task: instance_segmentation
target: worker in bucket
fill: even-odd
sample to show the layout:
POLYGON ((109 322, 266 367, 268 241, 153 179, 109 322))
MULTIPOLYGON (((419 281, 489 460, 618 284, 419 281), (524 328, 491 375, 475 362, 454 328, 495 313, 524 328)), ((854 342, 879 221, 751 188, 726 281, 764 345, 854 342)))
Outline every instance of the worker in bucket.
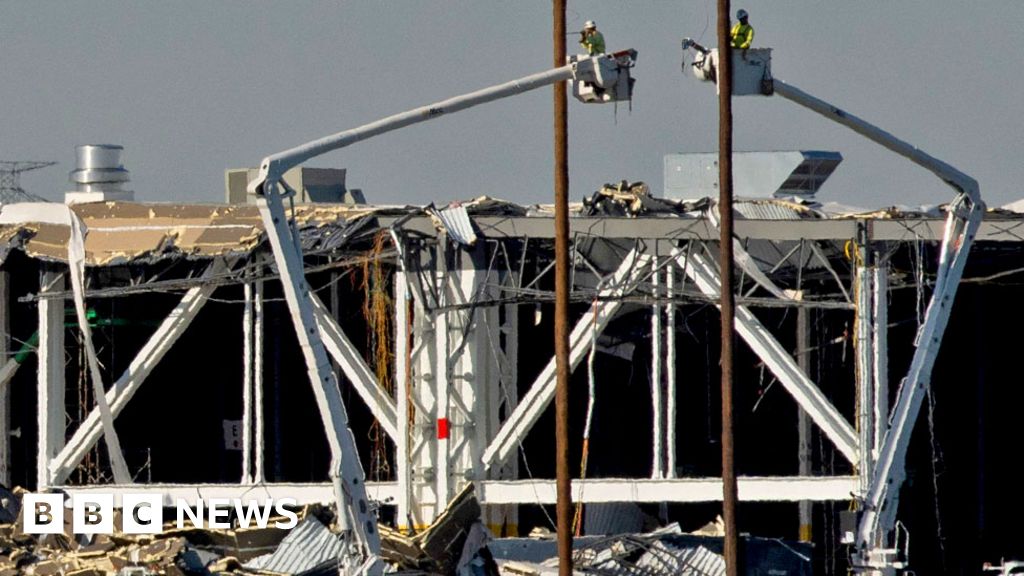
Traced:
POLYGON ((579 44, 585 48, 590 56, 592 56, 605 53, 605 41, 603 35, 598 31, 594 21, 587 21, 584 26, 583 30, 580 31, 580 37, 579 44))
POLYGON ((749 15, 745 9, 741 9, 737 11, 736 16, 739 21, 732 28, 730 34, 731 47, 735 49, 742 49, 742 59, 746 61, 746 54, 751 45, 754 35, 754 30, 748 21, 749 15))

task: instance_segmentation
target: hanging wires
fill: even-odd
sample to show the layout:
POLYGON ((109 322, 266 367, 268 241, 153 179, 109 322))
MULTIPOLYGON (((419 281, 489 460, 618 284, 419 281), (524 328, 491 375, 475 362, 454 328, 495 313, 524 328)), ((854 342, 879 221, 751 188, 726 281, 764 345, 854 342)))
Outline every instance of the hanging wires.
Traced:
MULTIPOLYGON (((379 385, 389 396, 393 395, 394 386, 390 370, 392 357, 393 328, 391 319, 392 303, 388 288, 386 272, 379 258, 367 258, 362 265, 361 288, 364 294, 362 312, 367 325, 369 363, 372 367, 379 385)), ((374 419, 368 434, 373 446, 371 453, 370 474, 376 480, 389 479, 391 472, 386 434, 378 420, 374 419)), ((382 254, 390 240, 390 236, 387 231, 381 231, 375 236, 370 255, 382 254)))

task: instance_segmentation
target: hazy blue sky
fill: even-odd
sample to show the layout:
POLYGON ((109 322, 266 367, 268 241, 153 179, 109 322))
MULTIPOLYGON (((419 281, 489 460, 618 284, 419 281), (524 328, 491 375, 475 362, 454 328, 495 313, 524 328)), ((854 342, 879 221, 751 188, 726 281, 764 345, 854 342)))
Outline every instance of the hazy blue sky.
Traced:
MULTIPOLYGON (((138 200, 221 201, 224 168, 256 165, 264 155, 395 113, 551 67, 551 4, 539 1, 236 1, 232 0, 92 1, 0 0, 0 160, 57 160, 60 165, 23 176, 23 187, 46 198, 62 198, 76 143, 122 143, 138 200)), ((877 124, 976 177, 990 206, 1024 197, 1021 115, 1024 1, 965 2, 953 0, 752 0, 732 6, 749 9, 758 45, 774 47, 774 75, 877 124)), ((660 193, 664 153, 715 151, 717 114, 713 87, 680 74, 680 38, 689 35, 714 44, 714 0, 569 2, 568 27, 577 31, 586 19, 596 20, 611 50, 632 47, 639 51, 633 108, 570 103, 570 194, 575 201, 608 181, 644 180, 660 193)), ((544 89, 380 137, 314 160, 310 165, 347 167, 350 186, 362 188, 371 202, 423 204, 486 194, 525 203, 550 201, 552 181, 551 90, 544 89)), ((778 98, 747 98, 735 101, 735 144, 739 150, 826 149, 841 151, 846 159, 819 198, 863 206, 934 203, 950 199, 951 192, 931 175, 851 133, 778 98)))

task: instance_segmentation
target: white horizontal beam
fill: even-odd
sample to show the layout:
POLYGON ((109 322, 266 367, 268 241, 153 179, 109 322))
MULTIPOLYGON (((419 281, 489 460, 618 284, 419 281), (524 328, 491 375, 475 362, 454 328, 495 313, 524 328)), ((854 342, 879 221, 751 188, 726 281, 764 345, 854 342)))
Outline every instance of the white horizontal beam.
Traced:
MULTIPOLYGON (((572 487, 573 501, 586 503, 619 502, 654 503, 668 502, 683 503, 717 502, 722 500, 723 491, 721 478, 679 478, 675 479, 603 479, 573 480, 572 487)), ((739 500, 751 502, 843 501, 850 500, 858 485, 858 479, 854 476, 835 477, 738 477, 739 500)), ((553 504, 556 500, 556 484, 554 480, 510 481, 481 481, 477 495, 484 504, 553 504)))
MULTIPOLYGON (((326 483, 274 483, 255 486, 238 484, 158 484, 65 486, 59 488, 68 494, 113 494, 118 507, 124 494, 160 494, 166 506, 173 506, 179 498, 193 506, 198 499, 223 498, 253 499, 263 504, 269 497, 275 500, 291 498, 299 505, 332 502, 334 497, 332 484, 326 483)), ((603 479, 573 480, 573 498, 586 503, 619 502, 653 503, 660 502, 693 503, 722 501, 721 478, 680 478, 676 479, 603 479)), ((856 476, 814 477, 742 477, 738 479, 740 501, 780 502, 815 501, 842 501, 850 499, 858 484, 856 476)), ((478 483, 478 497, 483 504, 554 504, 555 496, 555 480, 535 480, 511 481, 489 480, 478 483)), ((397 501, 398 487, 396 482, 367 482, 366 487, 369 498, 387 505, 397 501)))
MULTIPOLYGON (((130 494, 160 495, 163 499, 164 505, 170 507, 175 505, 179 498, 193 506, 200 499, 220 498, 254 500, 262 504, 268 499, 279 500, 289 498, 295 500, 297 505, 333 502, 335 498, 333 485, 327 482, 322 483, 275 483, 255 485, 235 484, 155 484, 64 486, 59 488, 69 495, 82 494, 88 495, 101 494, 114 494, 115 506, 120 506, 122 495, 130 494)), ((397 482, 371 482, 366 485, 367 494, 370 499, 386 503, 393 502, 397 495, 397 482)))

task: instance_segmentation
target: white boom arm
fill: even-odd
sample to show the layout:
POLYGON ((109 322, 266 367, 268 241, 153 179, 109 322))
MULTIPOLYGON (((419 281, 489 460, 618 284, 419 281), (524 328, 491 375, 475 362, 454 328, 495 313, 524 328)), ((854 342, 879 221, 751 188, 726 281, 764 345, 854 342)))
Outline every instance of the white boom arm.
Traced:
POLYGON ((248 185, 249 192, 258 196, 257 202, 276 263, 279 269, 286 299, 303 354, 321 417, 328 432, 328 441, 332 455, 330 475, 334 485, 339 523, 346 529, 351 537, 345 571, 352 574, 380 574, 384 569, 379 559, 380 543, 374 513, 370 508, 364 484, 365 478, 338 385, 316 325, 309 287, 305 279, 299 234, 286 215, 282 199, 293 191, 279 192, 282 177, 287 170, 317 156, 384 133, 492 101, 567 80, 588 83, 588 101, 613 101, 630 99, 632 85, 629 73, 637 52, 631 50, 608 55, 586 57, 565 66, 391 116, 357 128, 337 133, 267 157, 261 162, 259 176, 248 185))
MULTIPOLYGON (((896 153, 929 170, 957 191, 957 197, 950 203, 940 254, 934 291, 915 343, 916 349, 908 373, 892 411, 891 425, 884 439, 864 502, 864 507, 856 537, 855 569, 863 571, 889 571, 898 557, 894 535, 900 488, 905 478, 905 459, 912 431, 923 399, 930 384, 931 375, 970 248, 985 211, 977 181, 953 167, 865 121, 775 78, 772 82, 775 94, 801 105, 845 126, 896 153)), ((861 450, 871 449, 862 445, 861 450)))
MULTIPOLYGON (((901 566, 895 533, 900 488, 905 478, 905 460, 912 430, 930 383, 931 375, 955 296, 971 247, 985 210, 977 181, 955 168, 870 123, 782 81, 770 78, 770 49, 768 55, 758 72, 767 71, 759 80, 762 95, 775 94, 811 110, 860 134, 933 173, 958 193, 949 206, 941 248, 934 291, 915 343, 916 349, 908 372, 892 410, 891 423, 880 449, 867 494, 863 496, 863 510, 855 539, 854 571, 889 575, 901 566)), ((696 76, 704 80, 715 80, 714 62, 718 51, 705 49, 687 38, 683 40, 683 50, 692 49, 698 54, 692 65, 696 76)), ((866 446, 860 446, 858 450, 871 450, 866 446)))
POLYGON ((930 155, 874 125, 778 79, 773 79, 772 84, 775 94, 794 102, 847 127, 867 138, 927 169, 959 192, 966 194, 973 203, 982 204, 978 182, 952 166, 930 155))
MULTIPOLYGON (((554 84, 566 80, 591 83, 609 90, 618 89, 620 85, 625 84, 624 90, 628 90, 628 82, 624 83, 619 79, 629 79, 628 71, 637 53, 631 49, 610 54, 583 58, 562 67, 539 73, 387 117, 365 125, 324 137, 266 157, 261 163, 259 175, 249 186, 250 193, 260 194, 259 190, 265 182, 279 180, 287 170, 319 155, 342 148, 363 140, 408 126, 490 102, 554 84)), ((617 100, 628 99, 629 94, 619 94, 617 100)))

